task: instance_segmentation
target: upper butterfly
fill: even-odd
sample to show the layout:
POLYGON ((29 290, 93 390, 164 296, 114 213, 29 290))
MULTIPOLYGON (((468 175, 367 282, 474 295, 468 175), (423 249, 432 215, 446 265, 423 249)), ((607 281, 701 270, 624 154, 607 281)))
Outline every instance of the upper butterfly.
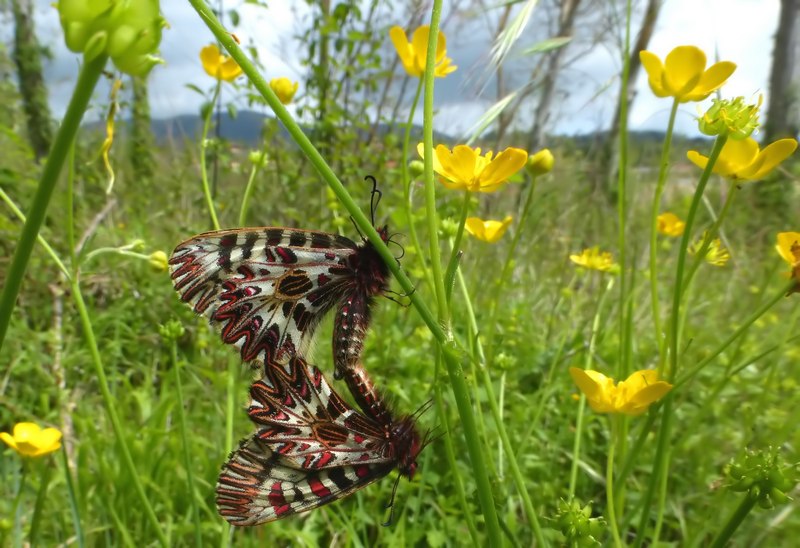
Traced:
MULTIPOLYGON (((241 228, 202 233, 178 245, 169 260, 171 279, 182 300, 191 305, 196 313, 207 316, 211 324, 220 329, 223 342, 239 347, 244 362, 284 362, 296 354, 307 355, 315 329, 325 314, 334 307, 338 308, 334 322, 333 349, 336 378, 340 378, 359 361, 370 318, 370 307, 375 296, 387 291, 390 271, 373 244, 365 239, 359 245, 343 236, 321 232, 289 228, 241 228)), ((384 242, 389 241, 388 228, 384 226, 377 231, 384 242)))

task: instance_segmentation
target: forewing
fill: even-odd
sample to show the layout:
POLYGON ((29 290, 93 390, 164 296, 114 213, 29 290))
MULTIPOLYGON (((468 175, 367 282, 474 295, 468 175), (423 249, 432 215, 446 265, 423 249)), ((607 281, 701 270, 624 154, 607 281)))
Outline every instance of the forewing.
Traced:
POLYGON ((192 306, 195 312, 207 316, 211 324, 221 331, 223 342, 237 346, 244 362, 282 360, 297 353, 305 355, 311 343, 315 329, 327 311, 343 299, 343 295, 352 285, 353 272, 346 259, 356 251, 356 244, 345 237, 321 232, 282 228, 246 228, 204 233, 185 241, 176 248, 169 261, 173 283, 182 300, 192 306))
POLYGON ((388 474, 393 467, 393 463, 375 464, 364 464, 318 469, 308 469, 296 468, 293 463, 274 451, 271 445, 266 443, 256 435, 243 441, 239 449, 232 453, 229 459, 223 466, 216 488, 216 500, 219 513, 233 525, 242 526, 256 525, 315 508, 342 498, 388 474))
POLYGON ((368 463, 382 463, 393 460, 387 442, 387 430, 383 425, 355 410, 332 389, 319 369, 296 356, 284 364, 267 363, 264 377, 251 386, 251 404, 248 411, 250 418, 258 427, 256 437, 293 466, 305 469, 314 469, 368 463))

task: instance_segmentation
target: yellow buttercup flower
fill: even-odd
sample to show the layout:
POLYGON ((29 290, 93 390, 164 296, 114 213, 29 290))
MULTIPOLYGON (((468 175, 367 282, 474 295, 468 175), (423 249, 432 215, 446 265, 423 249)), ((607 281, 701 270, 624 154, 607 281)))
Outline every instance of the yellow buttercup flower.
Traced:
POLYGON ((495 243, 501 238, 512 221, 512 216, 507 216, 503 221, 491 220, 485 221, 477 217, 470 217, 466 219, 465 226, 466 231, 479 240, 490 243, 495 243))
MULTIPOLYGON (((752 181, 762 179, 795 151, 797 147, 797 140, 790 138, 777 140, 761 150, 757 142, 750 137, 740 140, 727 140, 713 168, 713 172, 726 178, 738 181, 752 181)), ((705 169, 709 159, 696 151, 687 151, 687 158, 701 168, 705 169)))
POLYGON ((219 80, 231 82, 242 74, 242 69, 231 57, 222 54, 216 44, 210 44, 202 49, 200 53, 200 57, 204 70, 211 76, 219 80))
POLYGON ((776 249, 782 258, 791 266, 792 270, 788 275, 796 281, 795 286, 791 289, 787 295, 793 293, 800 292, 800 233, 796 232, 784 232, 777 235, 777 242, 776 249))
POLYGON ((590 406, 595 412, 623 414, 630 416, 637 416, 642 414, 654 403, 663 397, 672 389, 672 385, 664 381, 659 380, 657 370, 642 370, 634 372, 625 380, 615 385, 613 379, 593 370, 588 370, 572 367, 568 371, 581 392, 585 395, 590 406))
MULTIPOLYGON (((704 259, 710 264, 716 266, 724 266, 730 258, 730 255, 728 251, 723 245, 720 239, 718 238, 712 240, 708 246, 704 259)), ((695 255, 701 250, 706 234, 704 231, 703 236, 698 240, 690 245, 687 250, 690 255, 695 255)))
POLYGON ((61 432, 54 428, 48 428, 42 429, 38 424, 27 422, 16 423, 13 429, 13 436, 5 432, 0 432, 0 439, 22 456, 34 458, 42 456, 57 450, 61 447, 60 441, 62 436, 61 432))
MULTIPOLYGON (((413 77, 422 77, 426 65, 427 51, 430 29, 428 25, 424 25, 414 31, 411 42, 409 42, 406 34, 402 27, 396 26, 392 27, 389 32, 390 38, 407 73, 413 77)), ((456 70, 457 66, 451 64, 452 60, 446 56, 446 39, 444 33, 440 30, 438 34, 434 73, 435 77, 444 77, 456 70)))
MULTIPOLYGON (((465 189, 470 191, 487 193, 496 191, 507 183, 507 179, 524 167, 528 158, 527 151, 511 147, 507 148, 495 157, 491 151, 482 156, 480 147, 473 149, 465 145, 458 145, 451 151, 445 146, 440 144, 434 149, 433 166, 434 171, 440 175, 442 184, 446 187, 452 189, 465 189)), ((423 156, 424 147, 421 142, 418 146, 419 155, 423 156)))
POLYGON ((269 83, 270 87, 284 105, 288 105, 292 100, 299 87, 299 83, 297 82, 292 83, 290 79, 286 77, 274 78, 269 83))
POLYGON ((657 218, 657 229, 659 233, 672 237, 678 237, 683 234, 685 227, 685 222, 681 221, 676 215, 670 212, 661 213, 657 218))
POLYGON ((606 272, 614 272, 618 271, 619 267, 613 260, 611 252, 600 252, 598 247, 584 249, 580 254, 574 254, 570 255, 570 260, 574 263, 585 268, 595 270, 606 272))
POLYGON ((648 75, 648 82, 654 94, 658 97, 673 97, 680 102, 701 101, 724 84, 737 67, 734 63, 726 61, 719 62, 706 69, 706 56, 704 52, 695 46, 678 46, 671 51, 662 63, 658 56, 649 51, 640 51, 640 60, 648 75))

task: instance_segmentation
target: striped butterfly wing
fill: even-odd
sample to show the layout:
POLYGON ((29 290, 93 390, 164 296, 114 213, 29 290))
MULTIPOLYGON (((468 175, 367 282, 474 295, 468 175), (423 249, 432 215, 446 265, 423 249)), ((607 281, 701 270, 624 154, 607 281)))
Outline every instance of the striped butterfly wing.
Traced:
POLYGON ((220 514, 234 525, 253 525, 279 519, 291 514, 308 510, 344 497, 386 475, 395 468, 411 479, 416 468, 416 457, 422 447, 412 417, 382 424, 350 407, 331 387, 318 369, 297 356, 284 363, 267 363, 265 377, 252 385, 249 416, 259 429, 253 436, 245 440, 224 465, 217 484, 217 504, 220 514))
POLYGON ((211 324, 220 330, 223 342, 238 347, 243 361, 267 362, 273 359, 282 360, 297 353, 307 355, 316 327, 327 312, 343 300, 352 289, 355 277, 349 258, 356 253, 358 246, 347 238, 322 232, 283 228, 244 228, 202 233, 178 245, 169 261, 173 284, 181 299, 192 307, 196 313, 206 316, 211 324))

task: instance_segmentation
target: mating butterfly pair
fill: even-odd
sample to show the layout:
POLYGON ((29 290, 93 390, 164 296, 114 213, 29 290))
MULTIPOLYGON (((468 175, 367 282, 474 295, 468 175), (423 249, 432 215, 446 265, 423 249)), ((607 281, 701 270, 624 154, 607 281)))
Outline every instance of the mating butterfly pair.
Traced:
MULTIPOLYGON (((265 376, 251 387, 250 417, 260 428, 252 438, 245 440, 224 466, 217 487, 219 513, 236 525, 255 525, 319 506, 347 495, 389 473, 395 467, 411 480, 417 455, 423 446, 411 416, 395 421, 360 363, 373 298, 388 289, 388 269, 371 243, 366 240, 360 245, 338 235, 295 229, 267 228, 226 230, 201 234, 179 245, 169 260, 173 282, 180 297, 221 331, 223 341, 239 348, 243 361, 263 363, 265 376), (304 362, 318 322, 335 306, 333 350, 336 378, 344 378, 363 414, 353 409, 335 393, 318 369, 304 362)), ((378 231, 385 242, 389 237, 385 226, 378 231)))

